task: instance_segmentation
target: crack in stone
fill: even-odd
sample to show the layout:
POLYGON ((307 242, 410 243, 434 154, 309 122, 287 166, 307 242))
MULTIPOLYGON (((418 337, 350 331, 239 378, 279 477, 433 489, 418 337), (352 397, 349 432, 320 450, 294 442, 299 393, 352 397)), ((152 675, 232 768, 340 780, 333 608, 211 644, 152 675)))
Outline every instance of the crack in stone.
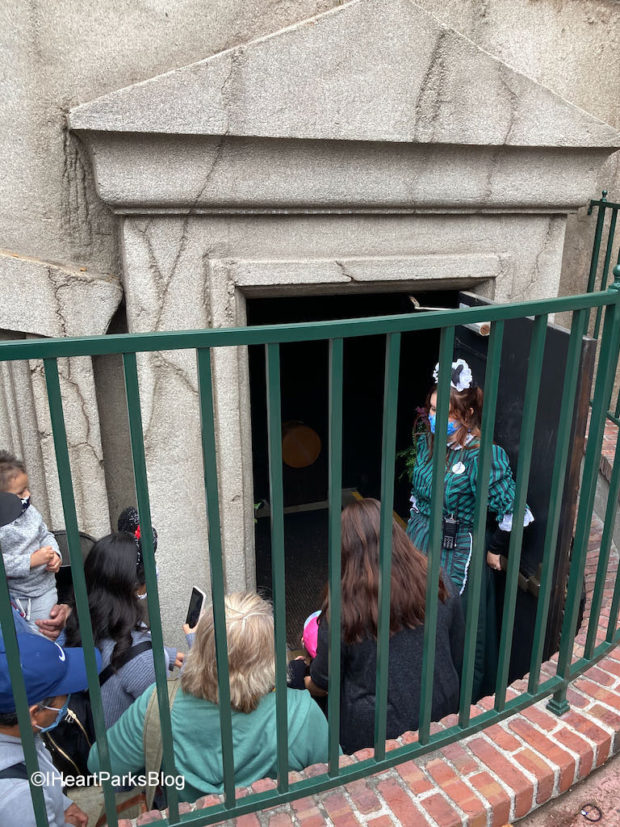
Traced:
POLYGON ((482 202, 488 201, 491 199, 493 192, 493 179, 498 168, 502 152, 502 148, 497 148, 491 152, 487 170, 486 180, 483 187, 482 194, 482 202))
POLYGON ((210 282, 213 277, 211 265, 211 256, 214 251, 214 246, 207 248, 202 257, 203 265, 203 274, 201 296, 201 300, 206 322, 206 327, 209 328, 213 326, 213 322, 211 308, 211 286, 210 282))
POLYGON ((157 368, 156 359, 156 354, 153 353, 149 361, 149 365, 152 369, 153 375, 153 385, 151 395, 151 409, 148 422, 145 426, 143 424, 143 441, 146 452, 147 445, 150 445, 149 440, 150 434, 153 426, 153 422, 157 412, 159 412, 157 406, 157 398, 159 387, 161 383, 161 378, 159 372, 155 369, 157 368))
POLYGON ((499 78, 503 88, 506 90, 510 112, 508 126, 503 143, 508 144, 513 130, 516 124, 517 113, 519 106, 519 97, 509 82, 509 78, 514 78, 513 72, 504 63, 498 63, 499 78))
POLYGON ((347 266, 343 262, 339 260, 335 260, 335 263, 341 272, 345 277, 351 281, 356 281, 355 276, 348 271, 347 266))
POLYGON ((414 140, 420 142, 432 142, 434 137, 435 123, 438 118, 442 96, 442 89, 445 77, 445 57, 444 53, 445 41, 448 29, 442 26, 437 37, 429 63, 420 87, 420 91, 415 105, 414 122, 414 140))
MULTIPOLYGON (((54 300, 54 314, 58 320, 62 336, 66 337, 68 335, 67 328, 67 322, 62 311, 64 305, 60 298, 60 290, 69 286, 66 283, 52 267, 46 267, 49 281, 52 287, 52 291, 54 300)), ((70 306, 71 302, 67 302, 67 306, 70 306)))
POLYGON ((198 204, 208 186, 222 154, 225 135, 222 135, 215 147, 213 159, 198 193, 183 219, 180 239, 174 259, 168 275, 165 280, 158 264, 149 236, 145 234, 145 239, 150 251, 151 262, 155 269, 154 274, 159 276, 159 282, 164 282, 163 290, 158 290, 159 305, 153 328, 155 330, 161 330, 161 320, 166 309, 166 300, 178 266, 183 254, 187 248, 189 224, 198 204))
POLYGON ((61 202, 61 224, 74 254, 81 255, 85 247, 91 247, 93 240, 93 230, 88 199, 87 186, 87 174, 86 165, 83 160, 81 146, 77 138, 69 130, 65 113, 65 120, 62 131, 63 159, 61 202))
POLYGON ((540 280, 541 276, 540 260, 547 250, 555 233, 556 224, 556 220, 552 216, 548 219, 546 229, 542 244, 535 258, 532 274, 529 281, 521 291, 521 295, 525 298, 531 298, 530 289, 540 280))
MULTIPOLYGON (((199 190, 184 216, 181 227, 180 238, 172 265, 166 277, 162 271, 150 233, 151 221, 143 228, 136 224, 136 230, 143 236, 147 251, 149 266, 158 299, 158 309, 156 317, 151 326, 152 330, 160 330, 163 315, 166 309, 167 298, 179 264, 187 247, 190 221, 203 195, 210 183, 223 153, 225 140, 230 128, 229 97, 232 93, 230 89, 238 63, 243 54, 243 48, 233 52, 229 71, 222 84, 221 94, 227 119, 226 129, 215 145, 211 162, 199 190)), ((144 429, 144 441, 146 446, 158 413, 157 398, 162 381, 161 371, 166 368, 178 377, 189 388, 194 396, 198 393, 182 369, 165 359, 162 354, 153 354, 150 365, 154 375, 149 420, 144 429)), ((205 277, 202 298, 208 325, 212 326, 211 303, 209 299, 209 279, 205 277)), ((214 248, 209 248, 202 258, 208 260, 214 248)))
POLYGON ((226 319, 229 326, 236 326, 238 322, 236 312, 237 308, 235 299, 236 289, 236 284, 229 270, 227 273, 227 278, 226 291, 228 300, 226 306, 226 319))
POLYGON ((92 454, 99 467, 103 467, 103 458, 97 454, 95 447, 85 440, 80 442, 69 444, 69 450, 74 450, 82 448, 87 448, 92 454))
MULTIPOLYGON (((62 369, 59 363, 59 374, 65 383, 72 387, 78 399, 81 412, 86 424, 86 435, 85 440, 89 444, 92 432, 90 417, 87 408, 86 400, 83 396, 80 388, 77 382, 71 378, 71 367, 72 359, 68 358, 63 360, 62 369)), ((90 357, 78 357, 81 358, 88 358, 92 370, 92 362, 90 357)))
POLYGON ((165 368, 169 368, 169 372, 181 379, 182 383, 189 389, 195 398, 198 394, 197 389, 193 386, 182 368, 167 360, 161 352, 154 352, 150 361, 150 365, 154 377, 151 395, 151 409, 148 422, 143 429, 143 439, 146 451, 147 445, 150 445, 149 441, 155 419, 162 409, 157 404, 157 397, 163 381, 162 375, 165 368))
POLYGON ((245 51, 244 47, 239 47, 232 52, 230 56, 230 67, 228 73, 221 86, 220 90, 220 94, 223 104, 223 111, 225 112, 227 121, 224 134, 229 134, 230 128, 231 108, 232 110, 231 101, 240 98, 239 90, 228 87, 233 87, 233 81, 238 78, 237 70, 240 65, 241 59, 244 55, 245 51))
POLYGON ((164 366, 168 368, 174 375, 178 377, 194 396, 197 396, 197 388, 192 384, 185 371, 179 366, 174 364, 174 362, 169 361, 161 352, 157 354, 156 362, 158 363, 158 367, 164 366))

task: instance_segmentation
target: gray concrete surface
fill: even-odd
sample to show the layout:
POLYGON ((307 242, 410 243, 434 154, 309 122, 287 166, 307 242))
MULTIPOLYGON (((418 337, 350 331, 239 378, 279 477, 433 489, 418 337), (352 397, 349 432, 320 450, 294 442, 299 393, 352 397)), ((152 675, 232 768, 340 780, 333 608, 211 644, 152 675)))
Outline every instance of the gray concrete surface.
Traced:
POLYGON ((596 770, 585 780, 577 784, 564 794, 548 803, 526 817, 514 823, 519 827, 584 827, 595 822, 602 827, 618 827, 620 823, 620 756, 616 755, 610 759, 600 768, 596 770))

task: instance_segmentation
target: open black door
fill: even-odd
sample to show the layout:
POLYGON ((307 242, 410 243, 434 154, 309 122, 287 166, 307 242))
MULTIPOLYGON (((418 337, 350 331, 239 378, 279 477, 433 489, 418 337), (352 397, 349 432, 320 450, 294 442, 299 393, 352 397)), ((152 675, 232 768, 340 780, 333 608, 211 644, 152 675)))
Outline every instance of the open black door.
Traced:
MULTIPOLYGON (((524 533, 509 676, 509 682, 529 672, 540 579, 540 571, 549 504, 549 499, 569 337, 569 330, 549 323, 546 339, 527 500, 536 520, 524 533)), ((580 364, 580 371, 572 425, 571 448, 562 503, 550 608, 545 640, 544 659, 557 650, 561 627, 577 502, 580 466, 583 455, 596 342, 584 336, 580 364)), ((524 318, 505 322, 494 440, 508 452, 514 472, 518 464, 519 443, 531 337, 533 326, 532 319, 524 318)), ((464 357, 469 363, 478 382, 485 374, 488 339, 465 327, 458 327, 456 334, 455 357, 464 357)), ((459 298, 460 306, 479 306, 492 303, 474 294, 460 293, 459 298)), ((498 620, 501 624, 502 590, 505 578, 500 575, 498 620)))

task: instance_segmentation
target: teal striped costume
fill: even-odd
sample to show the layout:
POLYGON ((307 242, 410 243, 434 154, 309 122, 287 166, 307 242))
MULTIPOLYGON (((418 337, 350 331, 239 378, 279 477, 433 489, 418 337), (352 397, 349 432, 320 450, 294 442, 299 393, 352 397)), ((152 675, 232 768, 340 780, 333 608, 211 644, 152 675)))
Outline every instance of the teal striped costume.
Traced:
MULTIPOLYGON (((479 439, 475 436, 463 447, 455 444, 447 447, 443 516, 455 515, 459 522, 455 549, 441 549, 441 566, 450 576, 458 590, 462 593, 466 584, 472 549, 472 533, 478 473, 479 451, 479 439)), ((418 438, 416 461, 412 476, 412 507, 407 532, 416 547, 427 554, 431 511, 432 463, 428 437, 425 433, 418 438)), ((501 447, 493 444, 488 497, 488 506, 490 511, 496 514, 502 528, 510 529, 512 512, 514 503, 515 485, 507 454, 501 447)))

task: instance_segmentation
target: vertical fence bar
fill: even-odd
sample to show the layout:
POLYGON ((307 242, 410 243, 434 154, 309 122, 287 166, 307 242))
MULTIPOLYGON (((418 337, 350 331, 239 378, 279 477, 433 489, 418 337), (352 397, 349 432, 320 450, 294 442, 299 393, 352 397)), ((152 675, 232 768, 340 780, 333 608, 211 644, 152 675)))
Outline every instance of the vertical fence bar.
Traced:
POLYGON ((610 611, 606 635, 606 642, 609 643, 613 642, 615 637, 616 627, 620 605, 620 566, 619 564, 616 574, 614 589, 610 611))
POLYGON ((226 629, 225 594, 219 503, 216 449, 214 427, 214 411, 212 385, 211 352, 209 348, 200 348, 196 350, 199 391, 204 482, 208 527, 208 539, 211 582, 211 593, 214 618, 220 725, 225 803, 226 808, 233 808, 235 801, 234 759, 228 659, 226 629))
MULTIPOLYGON (((608 625, 606 636, 606 641, 610 642, 614 639, 615 627, 617 621, 620 604, 620 564, 618 567, 610 611, 610 615, 608 625)), ((616 402, 615 414, 616 418, 620 415, 620 390, 616 402)), ((614 276, 620 267, 620 250, 619 248, 617 264, 614 270, 614 276)), ((617 460, 617 453, 614 462, 614 469, 615 471, 617 460)), ((620 439, 617 443, 620 444, 620 439)))
POLYGON ((542 372, 547 325, 547 315, 542 315, 535 318, 531 342, 524 401, 524 413, 520 435, 518 463, 512 527, 508 557, 508 567, 505 588, 495 698, 495 710, 502 711, 505 706, 510 663, 516 606, 518 579, 523 533, 523 522, 526 506, 526 498, 529 479, 540 384, 542 372))
POLYGON ((328 749, 328 771, 330 776, 336 776, 339 772, 340 681, 341 651, 341 518, 342 496, 342 428, 343 406, 343 339, 336 339, 329 342, 329 485, 328 489, 329 511, 328 538, 329 570, 328 580, 329 598, 329 628, 330 634, 328 654, 329 691, 328 696, 329 744, 328 749))
MULTIPOLYGON (((176 776, 170 709, 167 687, 167 676, 162 628, 160 614, 156 567, 154 558, 153 537, 144 446, 136 353, 123 353, 123 362, 131 447, 137 500, 141 531, 141 542, 144 564, 150 629, 153 646, 152 650, 156 681, 156 687, 163 748, 163 766, 166 774, 172 777, 176 776)), ((175 785, 166 785, 170 820, 174 822, 179 820, 178 793, 175 785)))
MULTIPOLYGON (((94 647, 94 643, 79 534, 66 432, 60 387, 57 359, 44 358, 44 365, 46 384, 61 496, 68 542, 75 599, 85 660, 93 718, 101 766, 106 771, 110 771, 110 759, 94 647)), ((111 827, 116 827, 117 823, 114 793, 109 783, 104 782, 104 799, 106 811, 111 827)))
POLYGON ((616 515, 618 510, 618 497, 620 490, 620 438, 616 444, 613 467, 610 482, 597 568, 596 578, 591 603, 587 636, 584 651, 584 657, 588 659, 592 658, 594 650, 605 586, 616 515))
POLYGON ((276 706, 278 773, 278 789, 281 794, 288 790, 288 751, 286 631, 284 531, 283 522, 282 441, 279 345, 271 343, 266 345, 266 364, 269 470, 271 507, 271 544, 276 656, 276 706))
POLYGON ((620 267, 615 267, 614 271, 615 283, 609 289, 610 303, 606 308, 589 432, 585 458, 574 543, 558 660, 557 675, 565 680, 563 687, 556 692, 548 705, 549 710, 561 715, 567 709, 566 692, 576 631, 576 624, 589 535, 606 413, 608 409, 617 363, 620 334, 620 267))
POLYGON ((549 507, 543 548, 542 569, 528 684, 528 692, 533 693, 537 691, 544 648, 545 632, 547 624, 561 510, 562 498, 569 453, 571 430, 578 379, 583 336, 587 325, 587 310, 581 309, 573 314, 564 379, 564 386, 560 408, 561 416, 557 435, 552 477, 549 498, 549 507))
MULTIPOLYGON (((594 236, 592 254, 587 289, 588 293, 594 292, 600 249, 601 240, 605 216, 606 205, 602 202, 606 202, 607 191, 603 189, 601 198, 598 204, 597 222, 594 236)), ((595 202, 591 202, 588 212, 590 215, 595 202)))
POLYGON ((452 356, 454 347, 455 327, 441 329, 440 339, 436 426, 433 447, 433 472, 431 498, 433 504, 430 522, 424 629, 424 640, 419 723, 418 732, 420 744, 426 744, 429 740, 433 693, 436 631, 438 612, 438 590, 441 556, 442 525, 446 458, 446 441, 449 407, 452 356))
MULTIPOLYGON (((601 280, 600 290, 605 290, 607 286, 607 280, 613 246, 618 209, 615 206, 612 211, 607 241, 606 251, 601 280)), ((598 307, 596 313, 596 318, 593 337, 598 340, 600 324, 602 313, 602 307, 598 307)))
MULTIPOLYGON (((488 485, 479 484, 477 488, 474 515, 474 525, 472 543, 472 556, 468 576, 468 594, 463 663, 459 712, 459 725, 464 728, 469 724, 475 664, 482 578, 486 573, 484 569, 486 562, 486 518, 488 499, 488 485)), ((504 327, 504 322, 494 322, 491 327, 488 346, 484 385, 485 391, 485 398, 482 417, 478 472, 478 480, 488 480, 490 475, 492 448, 504 327)))
POLYGON ((49 824, 42 786, 36 785, 31 782, 32 777, 39 769, 38 759, 36 751, 24 681, 20 663, 20 658, 3 557, 0 552, 0 624, 8 665, 9 674, 17 713, 21 742, 25 760, 36 825, 40 827, 45 827, 49 824))
POLYGON ((375 703, 375 760, 382 760, 385 756, 385 748, 387 717, 389 660, 390 612, 392 545, 396 424, 401 333, 388 335, 386 339, 386 355, 384 379, 384 396, 381 473, 380 545, 379 564, 378 620, 377 639, 377 669, 375 703))

